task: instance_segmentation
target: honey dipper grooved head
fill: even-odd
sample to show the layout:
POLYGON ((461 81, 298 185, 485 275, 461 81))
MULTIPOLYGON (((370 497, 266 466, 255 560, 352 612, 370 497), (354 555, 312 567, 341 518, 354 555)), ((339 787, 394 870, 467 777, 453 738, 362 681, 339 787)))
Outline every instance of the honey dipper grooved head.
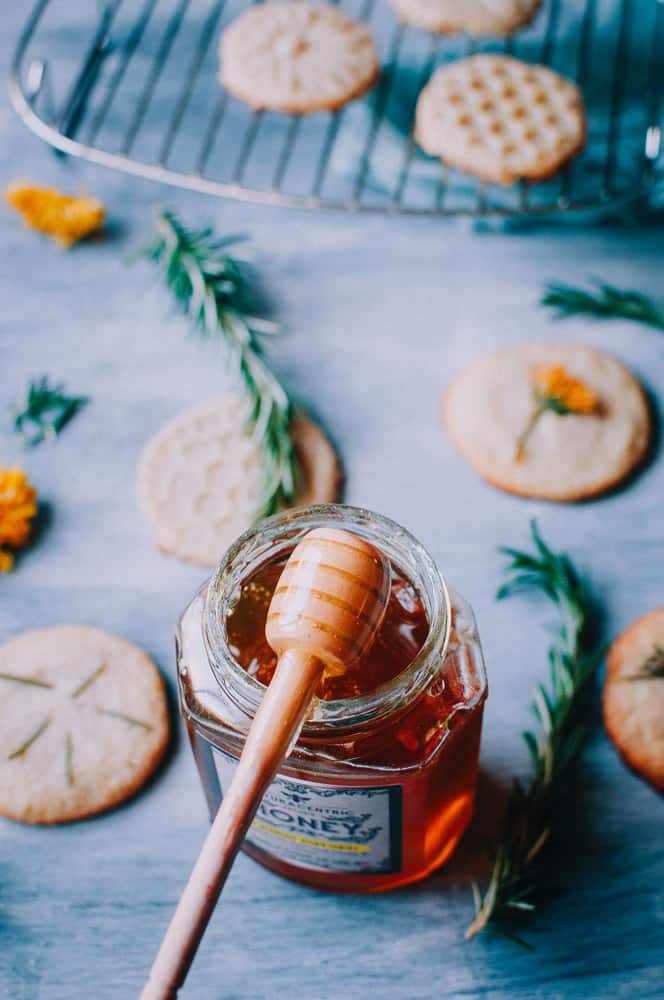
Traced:
POLYGON ((389 598, 391 573, 389 561, 380 551, 354 533, 334 528, 319 528, 310 532, 293 550, 275 589, 268 613, 266 627, 266 639, 279 657, 288 649, 303 650, 320 659, 330 673, 342 673, 361 658, 372 642, 383 620, 389 598))

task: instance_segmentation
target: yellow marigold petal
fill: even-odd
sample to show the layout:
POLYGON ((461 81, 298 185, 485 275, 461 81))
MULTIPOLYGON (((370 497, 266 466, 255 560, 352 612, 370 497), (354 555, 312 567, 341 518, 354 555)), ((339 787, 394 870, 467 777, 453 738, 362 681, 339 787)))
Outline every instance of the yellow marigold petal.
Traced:
MULTIPOLYGON (((16 548, 25 544, 30 536, 33 519, 37 512, 37 494, 35 489, 28 481, 24 472, 18 468, 5 469, 0 467, 0 545, 9 545, 16 548)), ((14 559, 8 553, 4 553, 5 559, 14 559)))
POLYGON ((595 393, 586 384, 570 375, 563 366, 537 366, 533 372, 533 380, 535 391, 540 398, 559 401, 570 412, 580 414, 590 414, 597 411, 599 404, 599 400, 595 393))
POLYGON ((64 247, 68 247, 101 227, 105 218, 105 208, 99 200, 88 196, 72 197, 50 188, 42 188, 26 184, 17 183, 6 189, 4 195, 6 202, 19 212, 28 226, 49 235, 64 247))
POLYGON ((8 573, 13 569, 14 563, 14 556, 8 552, 0 549, 0 573, 8 573))

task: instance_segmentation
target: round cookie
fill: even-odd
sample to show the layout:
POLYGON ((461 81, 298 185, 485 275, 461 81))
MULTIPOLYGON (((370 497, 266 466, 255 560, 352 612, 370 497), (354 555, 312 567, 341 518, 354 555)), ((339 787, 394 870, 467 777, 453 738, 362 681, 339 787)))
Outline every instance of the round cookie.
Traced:
POLYGON ((356 22, 331 5, 316 6, 302 2, 267 2, 247 8, 223 33, 220 41, 221 81, 228 91, 254 108, 296 113, 336 109, 367 91, 377 79, 379 68, 373 37, 366 25, 356 22))
POLYGON ((0 815, 32 824, 55 824, 83 819, 114 807, 133 795, 157 768, 169 743, 170 725, 163 682, 155 665, 141 649, 121 637, 85 626, 55 626, 24 633, 0 646, 0 815))
POLYGON ((540 0, 390 0, 391 4, 403 22, 431 32, 450 33, 466 33, 472 36, 493 35, 507 35, 530 23, 540 6, 540 0))
POLYGON ((559 501, 578 501, 609 491, 629 476, 647 455, 651 432, 651 419, 648 404, 640 384, 620 362, 605 353, 582 345, 554 341, 522 344, 480 357, 463 370, 449 385, 442 399, 443 422, 455 447, 482 477, 502 490, 524 496, 559 501), (534 428, 522 456, 517 458, 517 445, 536 408, 533 392, 533 372, 542 366, 564 366, 571 376, 583 382, 598 397, 598 413, 561 415, 545 411, 534 428))
POLYGON ((510 184, 519 179, 538 180, 555 173, 585 146, 586 128, 582 97, 577 85, 545 66, 529 64, 505 55, 480 54, 443 65, 435 72, 420 94, 416 109, 415 138, 426 153, 440 157, 444 163, 489 182, 510 184))
MULTIPOLYGON (((227 395, 180 414, 163 426, 145 447, 139 462, 137 484, 139 505, 148 521, 160 548, 180 558, 200 565, 214 567, 232 542, 250 526, 259 505, 262 482, 259 452, 244 428, 245 406, 239 396, 227 395)), ((341 477, 339 462, 332 447, 320 428, 304 415, 296 415, 292 427, 293 441, 300 464, 301 484, 296 506, 333 502, 337 498, 341 477)))
POLYGON ((627 765, 660 792, 664 792, 664 607, 643 616, 630 626, 611 646, 607 660, 607 670, 603 693, 603 714, 606 730, 627 765))

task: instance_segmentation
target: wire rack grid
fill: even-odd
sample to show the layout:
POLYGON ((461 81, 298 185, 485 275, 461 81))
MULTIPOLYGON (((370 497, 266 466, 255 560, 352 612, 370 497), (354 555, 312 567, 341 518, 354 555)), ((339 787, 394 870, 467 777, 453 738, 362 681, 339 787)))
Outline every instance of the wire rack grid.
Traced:
POLYGON ((664 3, 653 0, 545 0, 532 26, 503 41, 431 35, 399 23, 386 0, 337 0, 348 14, 369 22, 383 62, 380 81, 370 95, 338 111, 299 116, 251 110, 225 92, 218 81, 217 42, 220 31, 246 7, 248 0, 106 0, 91 6, 90 21, 68 20, 66 0, 38 0, 17 45, 10 80, 12 102, 28 126, 57 150, 150 179, 212 194, 266 203, 328 209, 484 217, 545 214, 595 209, 649 196, 664 174, 661 121, 664 84, 664 3), (480 51, 504 51, 532 62, 543 62, 578 81, 586 101, 589 127, 587 149, 556 177, 543 182, 502 187, 474 180, 424 155, 411 137, 416 95, 438 65, 480 51))

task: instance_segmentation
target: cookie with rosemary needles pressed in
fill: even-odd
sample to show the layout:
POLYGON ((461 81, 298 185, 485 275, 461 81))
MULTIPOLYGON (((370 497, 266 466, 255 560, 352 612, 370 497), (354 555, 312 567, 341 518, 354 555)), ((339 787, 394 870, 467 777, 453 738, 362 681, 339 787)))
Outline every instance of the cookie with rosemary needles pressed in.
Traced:
POLYGON ((170 725, 163 680, 152 660, 141 649, 121 637, 86 626, 62 625, 26 632, 0 646, 0 815, 32 824, 55 824, 83 819, 115 807, 133 795, 153 773, 164 756, 170 736, 170 725))
POLYGON ((442 405, 443 422, 454 445, 479 475, 501 490, 528 497, 569 502, 591 498, 618 486, 641 464, 648 452, 651 436, 651 414, 643 389, 635 377, 614 357, 585 345, 554 341, 539 343, 525 343, 479 357, 454 378, 444 394, 442 405))
POLYGON ((221 81, 228 91, 255 109, 264 109, 292 113, 301 113, 336 109, 365 93, 375 82, 379 69, 373 37, 367 26, 352 19, 330 4, 315 5, 298 2, 267 2, 249 7, 223 32, 220 45, 221 81))
MULTIPOLYGON (((245 426, 245 404, 241 398, 230 394, 180 414, 163 426, 145 446, 139 462, 137 478, 138 501, 160 549, 181 559, 214 568, 232 542, 250 526, 260 506, 263 477, 260 454, 245 426)), ((295 506, 334 502, 338 497, 341 478, 341 469, 336 453, 321 429, 304 414, 297 414, 292 421, 291 431, 299 468, 295 506)))
POLYGON ((627 765, 660 792, 664 793, 664 608, 659 608, 638 619, 616 639, 609 650, 603 694, 603 714, 606 731, 627 765))

